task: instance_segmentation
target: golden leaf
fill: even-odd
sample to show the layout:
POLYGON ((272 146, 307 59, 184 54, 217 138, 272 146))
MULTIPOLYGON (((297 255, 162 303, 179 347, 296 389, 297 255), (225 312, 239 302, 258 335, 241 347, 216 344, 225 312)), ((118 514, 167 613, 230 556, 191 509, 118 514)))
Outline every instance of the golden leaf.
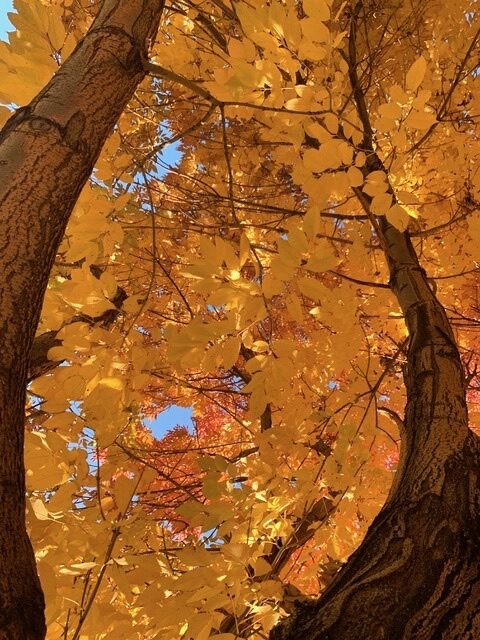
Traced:
POLYGON ((424 57, 420 56, 412 65, 408 71, 406 75, 406 88, 410 91, 415 92, 423 81, 427 68, 427 63, 424 57))

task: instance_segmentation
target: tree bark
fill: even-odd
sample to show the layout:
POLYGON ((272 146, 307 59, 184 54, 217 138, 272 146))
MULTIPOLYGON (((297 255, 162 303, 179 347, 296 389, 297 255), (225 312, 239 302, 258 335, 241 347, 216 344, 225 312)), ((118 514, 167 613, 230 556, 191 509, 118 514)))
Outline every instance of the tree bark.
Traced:
POLYGON ((139 82, 144 78, 144 63, 150 41, 156 34, 163 6, 163 0, 104 0, 99 13, 86 36, 44 89, 28 106, 18 109, 0 133, 0 334, 2 345, 0 353, 0 450, 2 461, 0 478, 0 640, 38 640, 45 637, 44 600, 36 571, 33 551, 25 529, 25 490, 23 456, 24 411, 27 376, 35 332, 50 271, 72 209, 82 188, 89 176, 104 143, 139 82))

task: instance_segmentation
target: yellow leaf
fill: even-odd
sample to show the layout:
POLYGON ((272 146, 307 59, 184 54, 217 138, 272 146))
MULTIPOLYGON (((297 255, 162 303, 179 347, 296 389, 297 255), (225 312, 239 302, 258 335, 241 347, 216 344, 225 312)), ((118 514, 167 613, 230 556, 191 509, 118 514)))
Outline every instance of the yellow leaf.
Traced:
POLYGON ((304 216, 303 223, 303 229, 308 239, 311 240, 316 236, 320 229, 320 208, 317 206, 310 206, 304 216))
POLYGON ((98 384, 101 385, 105 386, 112 389, 121 391, 123 388, 123 381, 121 378, 117 377, 106 377, 99 380, 98 384))
POLYGON ((427 63, 424 57, 420 56, 412 65, 406 75, 406 88, 410 91, 415 92, 423 81, 426 71, 427 67, 427 63))
POLYGON ((347 171, 347 176, 349 183, 351 187, 361 187, 364 181, 362 171, 355 166, 351 166, 347 171))
POLYGON ((60 51, 62 49, 65 39, 66 34, 65 31, 61 16, 57 13, 52 9, 48 16, 48 20, 49 24, 48 29, 48 37, 53 47, 56 51, 60 51))
MULTIPOLYGON (((286 241, 281 243, 279 248, 282 248, 282 256, 275 256, 270 265, 272 274, 275 279, 288 282, 293 278, 296 266, 300 265, 300 256, 297 257, 297 261, 295 263, 291 262, 286 262, 283 258, 287 258, 287 248, 283 249, 282 244, 287 245, 286 241)), ((263 288, 265 291, 265 286, 263 288)))
POLYGON ((260 388, 253 391, 250 396, 248 406, 248 413, 251 420, 259 418, 262 415, 266 408, 267 404, 267 400, 264 388, 260 388))
POLYGON ((233 58, 244 61, 249 62, 255 62, 256 52, 255 47, 251 41, 247 39, 239 40, 231 38, 228 43, 228 49, 229 55, 233 58))
POLYGON ((393 85, 389 91, 390 96, 393 101, 400 105, 406 105, 409 101, 409 97, 405 92, 400 85, 393 85))
POLYGON ((374 125, 376 130, 382 133, 387 133, 392 131, 395 129, 396 125, 394 120, 390 118, 384 117, 380 117, 375 120, 374 125))
POLYGON ((254 566, 255 575, 259 576, 264 575, 270 572, 272 569, 271 565, 262 557, 260 557, 255 561, 254 566))
POLYGON ((233 366, 238 358, 240 347, 241 341, 239 337, 230 337, 223 343, 222 348, 221 356, 224 369, 228 370, 233 366))
POLYGON ((301 28, 303 37, 307 40, 323 44, 329 42, 331 36, 330 31, 324 23, 313 17, 309 16, 301 20, 301 28))
POLYGON ((282 280, 278 278, 272 273, 268 273, 263 280, 262 285, 262 292, 264 293, 265 297, 269 299, 275 296, 280 294, 283 290, 283 285, 282 280))
POLYGON ((334 268, 338 265, 341 260, 337 257, 330 243, 327 239, 323 238, 317 241, 314 255, 309 260, 305 266, 306 269, 317 272, 324 272, 334 268))
POLYGON ((411 218, 410 217, 403 207, 398 204, 394 204, 386 213, 387 220, 393 225, 400 230, 404 232, 407 228, 411 218))
POLYGON ((313 43, 313 42, 306 38, 303 38, 299 44, 298 53, 299 57, 303 59, 305 58, 309 60, 318 62, 324 59, 326 55, 326 49, 318 44, 313 43))
POLYGON ((247 235, 243 232, 240 239, 240 267, 242 267, 247 261, 249 257, 250 248, 250 244, 247 235))
POLYGON ((372 200, 370 208, 373 213, 377 215, 384 215, 390 208, 392 204, 392 195, 388 193, 382 193, 374 196, 372 200))
POLYGON ((376 195, 382 194, 386 192, 388 188, 387 178, 385 173, 382 171, 374 171, 367 176, 367 181, 363 187, 363 192, 373 197, 376 195))
POLYGON ((37 519, 42 520, 50 520, 50 515, 45 505, 42 500, 38 498, 31 503, 34 513, 37 519))
POLYGON ((381 116, 387 118, 395 120, 400 119, 402 115, 402 109, 397 103, 393 102, 388 102, 390 103, 383 104, 379 106, 378 110, 381 116))
POLYGON ((324 22, 328 21, 330 18, 330 11, 329 4, 324 0, 303 0, 303 9, 308 16, 317 20, 324 22))
POLYGON ((324 123, 326 127, 330 133, 335 134, 338 132, 338 128, 339 124, 338 118, 335 114, 331 113, 329 113, 324 116, 324 123))
POLYGON ((207 550, 202 547, 186 547, 178 551, 176 555, 179 559, 183 563, 192 567, 195 566, 209 566, 211 559, 211 554, 207 550))
POLYGON ((57 434, 49 433, 48 438, 43 434, 36 432, 27 432, 25 438, 25 462, 28 488, 33 487, 37 490, 47 490, 64 483, 69 480, 70 474, 68 464, 59 457, 65 454, 65 442, 57 434))
POLYGON ((434 113, 426 111, 422 112, 412 112, 408 117, 405 122, 406 125, 416 129, 423 130, 427 129, 431 126, 436 122, 436 117, 434 113))
POLYGON ((299 265, 301 257, 302 250, 298 243, 293 240, 290 237, 286 240, 279 240, 277 244, 278 248, 278 252, 281 259, 283 263, 288 266, 295 267, 299 265))
POLYGON ((269 347, 268 343, 262 340, 256 340, 258 341, 254 341, 251 347, 252 350, 257 353, 263 353, 269 350, 269 347))
POLYGON ((108 298, 114 298, 117 291, 118 287, 116 280, 112 273, 107 270, 102 273, 100 277, 100 282, 102 289, 103 294, 108 298))
POLYGON ((251 548, 247 544, 243 543, 236 543, 232 542, 222 546, 222 552, 226 557, 243 562, 247 561, 251 552, 251 548))
POLYGON ((419 205, 419 198, 413 193, 408 191, 400 190, 396 190, 395 193, 397 198, 402 205, 419 205))
POLYGON ((59 346, 57 347, 53 347, 48 351, 47 358, 52 361, 59 361, 71 357, 72 354, 71 349, 63 346, 59 346))
POLYGON ((113 493, 117 507, 120 513, 124 513, 129 505, 136 487, 137 479, 131 479, 121 475, 115 482, 113 489, 113 493))
POLYGON ((301 322, 303 319, 303 310, 297 295, 293 294, 286 299, 286 304, 287 310, 294 321, 301 322))
POLYGON ((65 392, 70 399, 79 398, 84 394, 86 387, 86 381, 81 375, 75 374, 65 379, 63 383, 63 388, 65 392))
POLYGON ((314 300, 319 300, 324 293, 325 289, 324 285, 316 279, 306 277, 302 277, 298 279, 298 283, 301 293, 314 300))
POLYGON ((95 562, 85 562, 81 563, 75 563, 70 565, 71 568, 87 571, 94 568, 99 565, 95 562))

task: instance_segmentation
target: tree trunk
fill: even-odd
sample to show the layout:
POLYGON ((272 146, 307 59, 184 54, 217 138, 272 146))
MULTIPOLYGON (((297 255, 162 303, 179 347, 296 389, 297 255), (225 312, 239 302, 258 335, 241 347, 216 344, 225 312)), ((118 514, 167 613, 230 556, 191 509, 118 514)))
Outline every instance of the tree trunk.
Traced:
POLYGON ((89 176, 104 143, 139 82, 144 78, 144 62, 150 40, 155 37, 163 5, 162 0, 105 0, 87 35, 41 93, 27 106, 16 111, 0 133, 0 334, 2 345, 0 352, 0 453, 2 461, 0 478, 0 640, 38 640, 45 636, 43 596, 36 572, 34 556, 25 528, 25 491, 23 457, 23 441, 25 390, 33 340, 51 267, 71 212, 81 190, 89 176))
POLYGON ((319 600, 300 607, 295 616, 273 630, 271 640, 408 640, 472 640, 480 638, 480 440, 468 427, 464 375, 456 343, 444 310, 430 288, 407 233, 400 233, 383 218, 377 218, 376 225, 390 268, 390 284, 403 310, 410 336, 410 340, 405 377, 407 398, 400 464, 387 501, 369 529, 363 542, 319 600))

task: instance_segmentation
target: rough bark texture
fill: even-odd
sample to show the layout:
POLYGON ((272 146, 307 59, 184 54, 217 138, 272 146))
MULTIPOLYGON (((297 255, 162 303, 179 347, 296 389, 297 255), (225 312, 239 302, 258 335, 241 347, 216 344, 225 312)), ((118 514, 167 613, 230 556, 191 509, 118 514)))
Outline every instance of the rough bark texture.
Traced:
POLYGON ((0 132, 0 332, 2 346, 0 353, 0 453, 2 460, 0 481, 0 640, 38 640, 45 636, 43 596, 36 572, 33 552, 25 528, 25 494, 23 456, 23 439, 25 392, 33 340, 51 267, 72 209, 108 135, 144 74, 143 65, 149 41, 156 34, 163 5, 162 0, 106 0, 87 35, 41 93, 28 106, 18 110, 0 132))

